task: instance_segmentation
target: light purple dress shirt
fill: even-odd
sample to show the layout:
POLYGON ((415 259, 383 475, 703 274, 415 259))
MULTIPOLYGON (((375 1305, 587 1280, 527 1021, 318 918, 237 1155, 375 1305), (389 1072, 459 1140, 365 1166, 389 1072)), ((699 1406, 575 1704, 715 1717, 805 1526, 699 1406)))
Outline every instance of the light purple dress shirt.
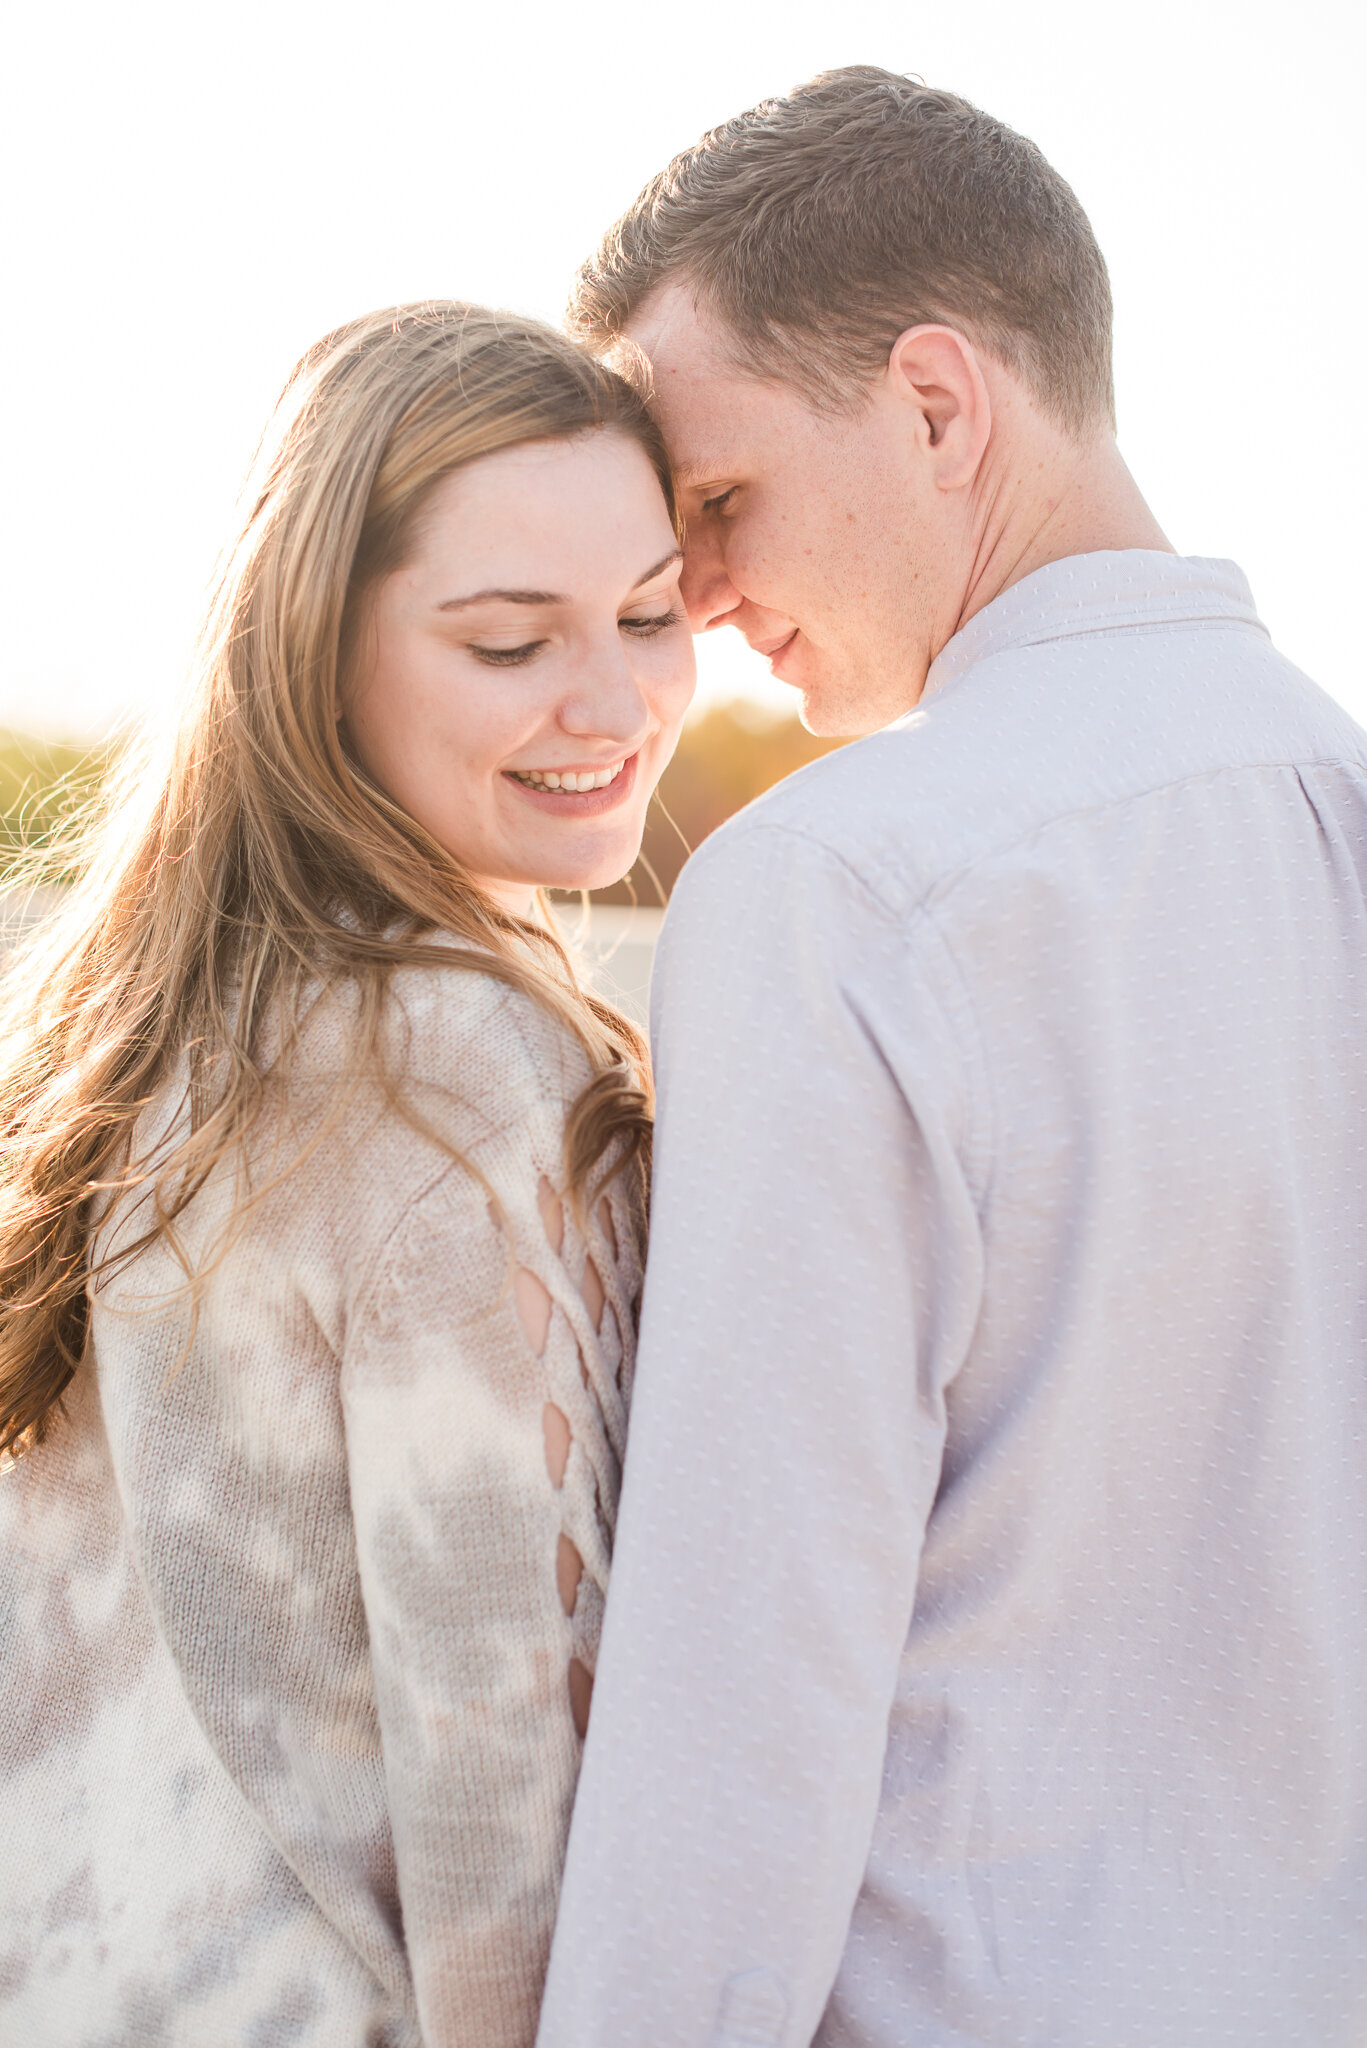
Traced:
POLYGON ((1272 649, 1233 565, 1126 551, 1065 559, 1026 578, 978 614, 939 657, 917 713, 787 781, 707 843, 686 871, 667 921, 654 989, 661 1118, 649 1283, 612 1594, 540 2039, 543 2048, 1077 2048, 1353 2048, 1367 2042, 1367 736, 1272 649))

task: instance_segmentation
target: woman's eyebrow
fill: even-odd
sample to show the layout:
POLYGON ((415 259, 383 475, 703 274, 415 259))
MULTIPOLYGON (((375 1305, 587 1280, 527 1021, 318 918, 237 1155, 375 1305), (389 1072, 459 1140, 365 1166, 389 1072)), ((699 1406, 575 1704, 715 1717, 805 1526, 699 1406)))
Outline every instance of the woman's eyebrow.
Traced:
POLYGON ((467 596, 452 598, 441 602, 436 608, 443 612, 454 611, 482 603, 496 601, 522 605, 564 605, 571 601, 565 596, 543 591, 502 588, 487 588, 467 596))
MULTIPOLYGON (((487 588, 470 595, 443 600, 436 608, 439 612, 452 612, 483 603, 498 602, 529 606, 568 605, 572 600, 564 595, 543 591, 506 588, 487 588)), ((655 579, 676 560, 682 559, 683 549, 675 547, 642 575, 631 588, 638 589, 655 579)))
POLYGON ((683 548, 676 546, 640 577, 631 588, 638 589, 652 581, 677 560, 683 560, 683 548))

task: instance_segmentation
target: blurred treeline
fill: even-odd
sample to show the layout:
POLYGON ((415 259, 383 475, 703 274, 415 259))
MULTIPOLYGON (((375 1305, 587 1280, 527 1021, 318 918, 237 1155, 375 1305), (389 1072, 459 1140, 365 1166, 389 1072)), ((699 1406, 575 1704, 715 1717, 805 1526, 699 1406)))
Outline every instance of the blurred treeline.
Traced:
POLYGON ((818 739, 805 731, 794 713, 781 714, 740 699, 711 704, 690 718, 648 813, 641 858, 625 881, 595 893, 595 899, 605 903, 659 905, 668 895, 688 854, 730 816, 788 774, 843 744, 840 740, 818 739))
MULTIPOLYGON (((779 714, 741 699, 713 704, 690 719, 648 814, 641 860, 625 881, 596 894, 603 902, 657 906, 667 897, 688 853, 736 811, 786 775, 841 743, 808 735, 794 714, 779 714)), ((113 750, 0 733, 0 865, 22 849, 47 845, 99 787, 114 758, 113 750)))
POLYGON ((0 865, 7 866, 20 851, 49 847, 98 791, 111 766, 115 751, 109 746, 84 746, 78 743, 39 740, 25 735, 0 732, 0 865))

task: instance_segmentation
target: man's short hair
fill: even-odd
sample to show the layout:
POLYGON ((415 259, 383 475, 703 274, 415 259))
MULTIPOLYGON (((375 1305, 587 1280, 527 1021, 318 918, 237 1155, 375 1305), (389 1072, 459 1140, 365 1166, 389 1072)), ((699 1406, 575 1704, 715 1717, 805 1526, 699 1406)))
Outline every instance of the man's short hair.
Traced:
POLYGON ((1078 436, 1114 421, 1111 351, 1112 302, 1105 263, 1079 200, 1034 144, 959 97, 876 67, 854 66, 823 73, 784 98, 768 99, 703 136, 650 182, 580 273, 570 305, 570 326, 579 337, 606 351, 652 293, 668 282, 687 282, 728 331, 742 368, 793 385, 824 408, 851 408, 884 367, 895 338, 908 327, 930 322, 955 327, 1022 378, 1045 410, 1078 436))

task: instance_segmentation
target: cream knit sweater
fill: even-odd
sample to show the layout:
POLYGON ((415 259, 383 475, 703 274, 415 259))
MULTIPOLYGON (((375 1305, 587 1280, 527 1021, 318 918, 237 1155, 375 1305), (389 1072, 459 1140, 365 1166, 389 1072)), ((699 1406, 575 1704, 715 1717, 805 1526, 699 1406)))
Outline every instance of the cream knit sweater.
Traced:
MULTIPOLYGON (((581 1234, 558 1194, 565 1108, 588 1076, 582 1055, 537 1008, 484 975, 407 971, 395 985, 389 1032, 415 1107, 465 1155, 463 1167, 378 1098, 356 1097, 339 1129, 273 1190, 270 1178, 309 1141, 346 1070, 345 1019, 335 998, 309 1021, 288 1101, 253 1140, 252 1183, 266 1195, 215 1271, 192 1322, 173 1252, 161 1241, 96 1294, 91 1352, 69 1393, 69 1420, 47 1445, 0 1477, 0 2043, 45 2048, 514 2048, 533 2041, 580 1751, 567 1682, 572 1658, 593 1667, 619 1482, 639 1280, 636 1220, 617 1187, 581 1234)), ((220 1168, 181 1219, 186 1256, 204 1260, 231 1206, 232 1172, 220 1168)), ((135 1225, 117 1212, 102 1231, 102 1249, 135 1225)))

